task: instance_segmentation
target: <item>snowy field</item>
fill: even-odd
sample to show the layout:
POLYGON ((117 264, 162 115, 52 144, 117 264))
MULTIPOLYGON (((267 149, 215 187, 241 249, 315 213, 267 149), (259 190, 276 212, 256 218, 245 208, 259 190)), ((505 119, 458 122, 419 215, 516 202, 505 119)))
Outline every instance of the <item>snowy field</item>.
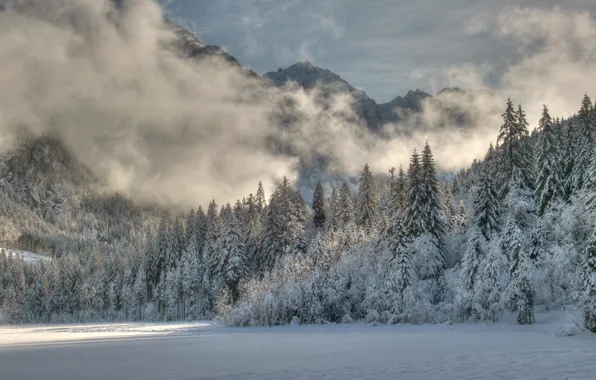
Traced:
POLYGON ((570 318, 560 312, 537 316, 538 324, 531 326, 516 326, 512 319, 495 325, 461 325, 371 326, 363 324, 261 328, 227 328, 208 323, 90 325, 0 327, 0 380, 142 379, 168 380, 219 379, 255 380, 308 379, 332 380, 361 379, 550 379, 571 380, 596 378, 596 334, 582 333, 572 336, 560 336, 573 331, 570 318))
POLYGON ((51 256, 42 254, 30 252, 28 251, 18 250, 12 249, 2 248, 6 253, 10 254, 23 257, 24 261, 27 262, 36 262, 44 260, 49 260, 51 256))

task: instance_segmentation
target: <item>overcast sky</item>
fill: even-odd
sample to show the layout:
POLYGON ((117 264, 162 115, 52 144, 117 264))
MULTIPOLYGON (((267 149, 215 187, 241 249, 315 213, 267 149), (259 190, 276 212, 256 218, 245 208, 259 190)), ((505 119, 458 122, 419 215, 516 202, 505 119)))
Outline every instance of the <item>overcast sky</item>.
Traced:
POLYGON ((592 0, 460 0, 249 0, 174 0, 169 8, 177 15, 194 23, 194 31, 207 43, 223 46, 243 64, 261 74, 303 60, 308 60, 317 65, 334 71, 355 86, 362 89, 379 102, 386 102, 415 88, 434 93, 448 85, 447 81, 437 79, 436 72, 447 66, 468 63, 491 65, 492 75, 496 79, 506 63, 516 59, 515 51, 507 40, 495 36, 493 22, 500 12, 509 6, 551 8, 558 4, 567 9, 596 12, 596 1, 592 0))

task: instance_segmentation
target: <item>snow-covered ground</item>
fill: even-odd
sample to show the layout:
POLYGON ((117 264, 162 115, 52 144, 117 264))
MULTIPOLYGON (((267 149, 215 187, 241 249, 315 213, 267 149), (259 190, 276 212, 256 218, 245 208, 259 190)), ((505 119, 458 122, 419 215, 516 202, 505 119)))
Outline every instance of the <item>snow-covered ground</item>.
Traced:
POLYGON ((227 328, 208 323, 87 325, 0 327, 0 380, 36 379, 52 380, 89 379, 165 380, 218 379, 256 380, 281 379, 442 379, 543 379, 572 380, 596 378, 596 334, 582 333, 572 336, 561 336, 561 331, 573 333, 571 317, 562 313, 537 315, 537 324, 532 326, 517 326, 511 317, 499 324, 370 326, 361 324, 313 326, 294 326, 267 328, 227 328))
POLYGON ((45 260, 49 260, 50 256, 48 255, 37 253, 26 251, 13 249, 1 248, 0 249, 3 249, 6 253, 11 254, 18 256, 22 256, 25 262, 35 262, 45 260))

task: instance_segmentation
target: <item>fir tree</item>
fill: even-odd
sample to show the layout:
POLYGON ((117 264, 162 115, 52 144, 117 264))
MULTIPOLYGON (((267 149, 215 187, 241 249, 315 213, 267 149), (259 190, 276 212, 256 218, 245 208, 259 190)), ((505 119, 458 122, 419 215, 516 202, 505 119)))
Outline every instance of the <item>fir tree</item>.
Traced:
POLYGON ((531 171, 532 171, 531 149, 528 138, 529 134, 527 127, 527 123, 521 104, 516 113, 510 99, 508 99, 506 111, 502 116, 504 121, 498 136, 498 143, 501 151, 500 156, 499 172, 502 173, 502 178, 504 187, 502 193, 503 198, 508 191, 508 187, 515 186, 519 186, 524 189, 532 189, 531 171))
POLYGON ((232 293, 232 300, 235 301, 238 297, 238 285, 241 279, 247 275, 248 271, 248 266, 244 242, 241 233, 241 228, 239 222, 233 214, 230 219, 225 224, 222 239, 221 248, 224 267, 225 279, 226 284, 232 293))
POLYGON ((388 250, 391 255, 391 270, 394 272, 395 276, 396 285, 399 292, 400 299, 403 300, 404 290, 413 283, 414 274, 411 264, 411 251, 408 243, 407 232, 403 223, 403 216, 399 213, 395 213, 390 222, 390 229, 388 246, 388 250))
POLYGON ((378 213, 379 203, 376 186, 371 172, 370 171, 368 164, 366 164, 361 175, 359 182, 357 198, 357 207, 358 223, 365 231, 370 232, 376 224, 379 216, 378 213))
POLYGON ((422 185, 424 190, 423 201, 425 232, 431 233, 437 240, 441 247, 446 230, 443 213, 441 200, 432 151, 428 143, 426 143, 423 151, 421 171, 422 179, 422 185))
POLYGON ((312 207, 314 214, 313 221, 315 228, 323 228, 326 223, 326 214, 323 188, 320 182, 318 182, 313 196, 313 202, 312 207))
POLYGON ((406 214, 406 222, 408 233, 410 237, 416 237, 425 232, 425 215, 426 217, 424 199, 425 193, 419 156, 415 149, 412 155, 408 172, 408 200, 406 214))
POLYGON ((538 171, 537 184, 535 193, 538 200, 538 210, 540 215, 544 214, 549 205, 558 199, 563 197, 564 193, 563 182, 560 177, 561 167, 561 156, 558 147, 555 131, 551 117, 546 106, 544 106, 542 117, 539 122, 540 138, 540 144, 538 152, 538 171))
POLYGON ((498 197, 497 192, 490 177, 486 169, 481 173, 480 182, 477 187, 474 199, 474 224, 480 231, 487 240, 491 239, 491 235, 499 230, 499 214, 498 197))
POLYGON ((461 279, 464 289, 470 292, 474 291, 476 282, 478 278, 480 270, 480 266, 483 259, 482 235, 478 229, 474 228, 470 230, 466 251, 462 260, 461 279))
POLYGON ((264 191, 261 181, 259 181, 258 188, 255 199, 255 206, 258 212, 262 213, 265 208, 266 204, 265 192, 264 191))
POLYGON ((574 123, 574 142, 573 147, 574 160, 571 175, 571 191, 573 192, 581 190, 584 187, 589 168, 588 166, 591 161, 593 148, 593 135, 595 127, 593 124, 593 114, 592 103, 587 94, 585 94, 577 118, 574 123))
POLYGON ((527 277, 523 276, 518 282, 517 289, 517 307, 518 313, 517 318, 518 324, 523 325, 535 324, 534 309, 534 301, 535 293, 527 277))
POLYGON ((584 251, 583 270, 583 290, 584 326, 593 333, 596 333, 596 233, 591 236, 591 237, 584 251))

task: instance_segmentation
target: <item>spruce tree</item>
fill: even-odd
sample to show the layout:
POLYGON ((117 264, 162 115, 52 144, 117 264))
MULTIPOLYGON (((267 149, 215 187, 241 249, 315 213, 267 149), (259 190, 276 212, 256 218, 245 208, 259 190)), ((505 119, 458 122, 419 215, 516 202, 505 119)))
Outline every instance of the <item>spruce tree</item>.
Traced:
POLYGON ((221 246, 223 260, 225 267, 225 280, 226 284, 230 290, 233 302, 238 299, 238 285, 241 279, 247 275, 248 271, 248 263, 247 261, 244 240, 241 234, 241 227, 238 220, 233 214, 224 227, 221 246))
POLYGON ((259 181, 258 188, 255 198, 255 206, 258 212, 262 213, 265 208, 266 204, 265 192, 264 191, 261 181, 259 181))
POLYGON ((446 230, 439 188, 434 161, 431 149, 428 143, 426 143, 424 149, 422 157, 421 175, 422 179, 423 195, 424 225, 424 231, 433 235, 437 240, 441 247, 446 230))
POLYGON ((424 201, 425 193, 419 155, 415 149, 412 155, 408 172, 408 201, 406 211, 406 225, 409 236, 413 238, 422 235, 426 230, 425 219, 426 213, 424 201))
POLYGON ((462 260, 461 279, 464 289, 470 292, 473 292, 480 273, 480 266, 483 259, 483 254, 482 233, 476 228, 472 228, 469 232, 467 247, 462 260))
POLYGON ((362 172, 359 182, 357 198, 357 214, 358 224, 366 231, 370 233, 377 222, 379 217, 378 213, 379 203, 377 191, 374 179, 367 163, 362 172))
POLYGON ((583 267, 583 298, 584 320, 584 327, 594 333, 596 333, 596 233, 594 233, 589 240, 584 252, 583 267))
POLYGON ((559 149, 555 131, 551 117, 546 106, 544 106, 542 116, 539 122, 540 138, 540 145, 538 151, 538 171, 537 184, 535 192, 538 203, 538 211, 540 216, 547 210, 548 206, 558 199, 562 198, 564 194, 563 180, 559 177, 562 170, 561 161, 561 155, 559 149))
POLYGON ((324 227, 326 223, 326 212, 324 198, 324 194, 322 185, 319 181, 316 186, 315 191, 313 197, 313 201, 312 208, 314 212, 313 222, 315 227, 319 229, 324 227))
POLYGON ((476 189, 476 193, 474 199, 474 224, 480 231, 485 238, 485 239, 490 240, 493 233, 499 232, 499 206, 498 195, 494 185, 486 169, 484 169, 481 174, 479 183, 476 189))
POLYGON ((523 325, 535 324, 534 309, 534 301, 535 293, 526 275, 522 275, 522 276, 517 282, 517 289, 516 293, 517 301, 517 309, 518 313, 517 318, 518 324, 523 325))
POLYGON ((506 110, 502 115, 503 121, 498 137, 497 142, 500 150, 499 155, 499 172, 501 176, 503 187, 500 192, 504 198, 511 186, 518 186, 524 189, 528 189, 532 188, 531 174, 532 169, 530 144, 528 139, 529 135, 524 113, 521 107, 516 112, 510 99, 508 99, 506 110))
POLYGON ((571 175, 571 191, 573 192, 581 190, 585 184, 592 156, 593 146, 593 134, 596 127, 593 124, 593 112, 591 100, 586 93, 583 99, 577 118, 573 123, 574 141, 573 147, 574 159, 571 175))
POLYGON ((411 247, 410 247, 405 226, 403 222, 403 215, 398 212, 393 215, 390 222, 390 227, 388 240, 388 250, 391 256, 391 269, 395 275, 395 279, 400 298, 403 300, 404 290, 413 283, 414 275, 411 263, 411 247))

